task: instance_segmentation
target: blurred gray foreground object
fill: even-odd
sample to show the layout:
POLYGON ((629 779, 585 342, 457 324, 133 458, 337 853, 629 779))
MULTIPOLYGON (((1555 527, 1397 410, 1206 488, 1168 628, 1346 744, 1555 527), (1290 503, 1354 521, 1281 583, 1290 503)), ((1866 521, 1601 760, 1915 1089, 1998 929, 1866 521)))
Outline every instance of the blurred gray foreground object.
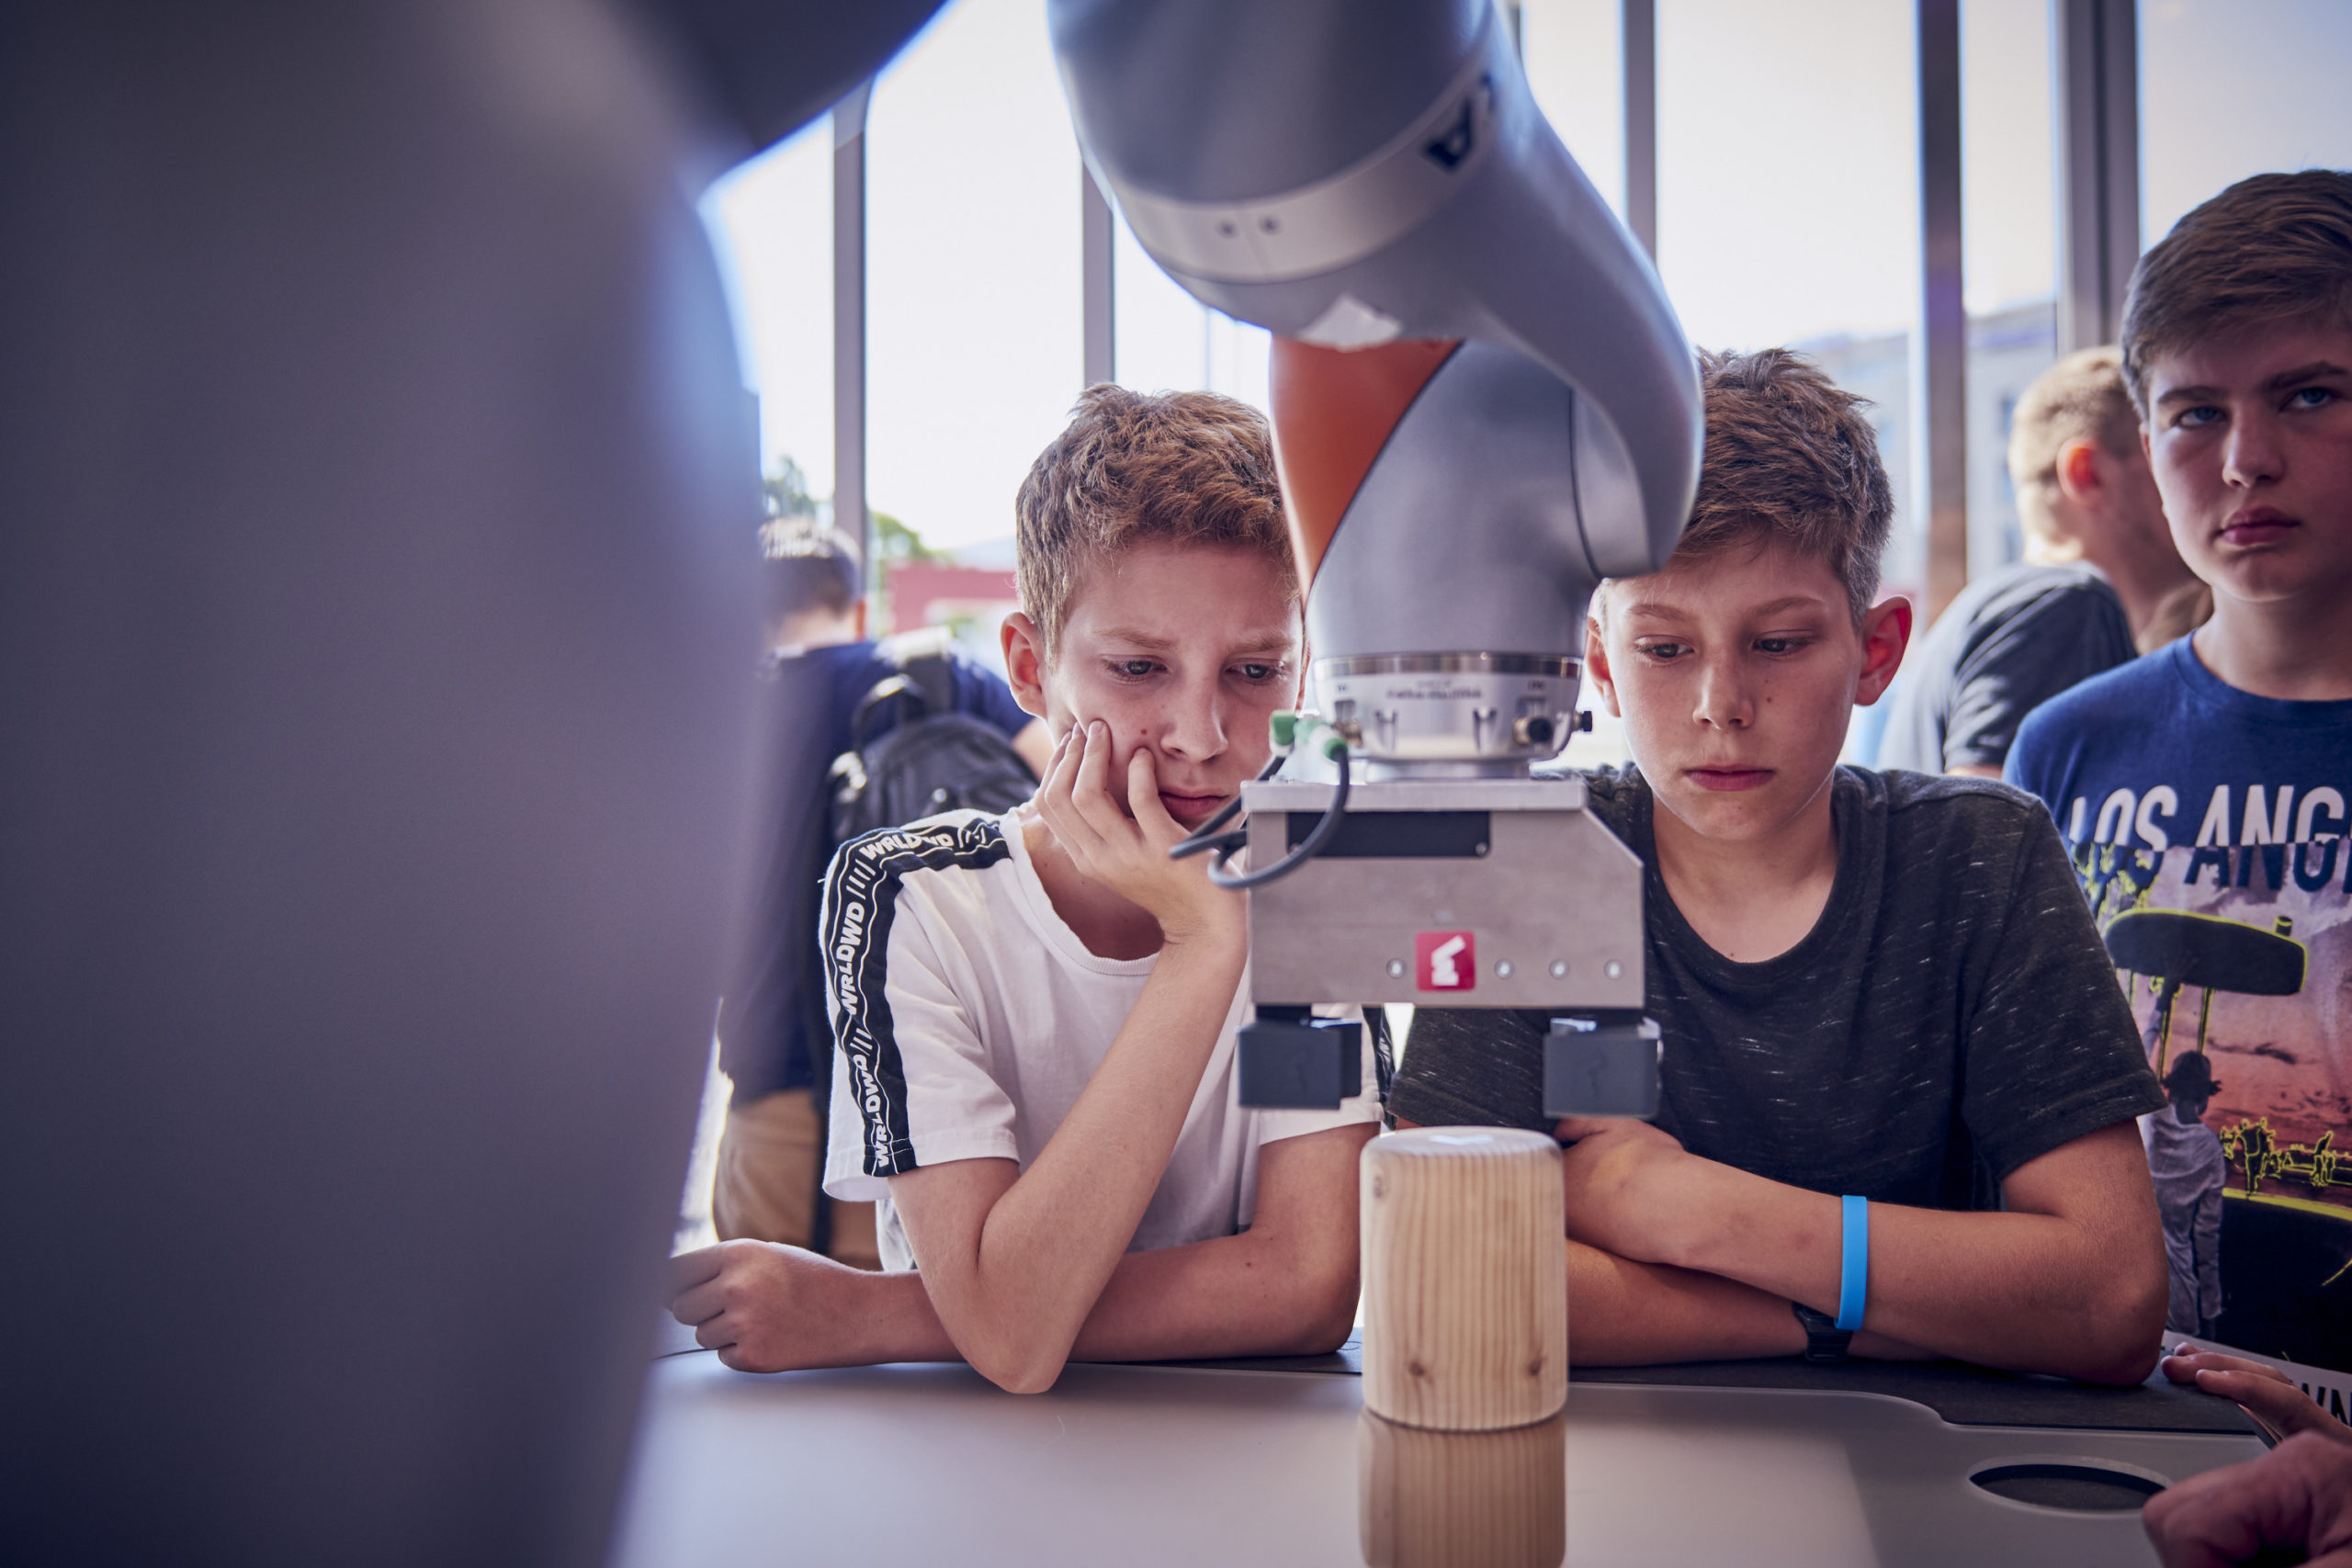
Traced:
POLYGON ((756 470, 720 290, 692 204, 701 178, 810 114, 883 62, 935 6, 697 3, 636 11, 586 0, 205 6, 68 3, 0 6, 0 1555, 14 1563, 599 1563, 628 1444, 744 854, 756 470))

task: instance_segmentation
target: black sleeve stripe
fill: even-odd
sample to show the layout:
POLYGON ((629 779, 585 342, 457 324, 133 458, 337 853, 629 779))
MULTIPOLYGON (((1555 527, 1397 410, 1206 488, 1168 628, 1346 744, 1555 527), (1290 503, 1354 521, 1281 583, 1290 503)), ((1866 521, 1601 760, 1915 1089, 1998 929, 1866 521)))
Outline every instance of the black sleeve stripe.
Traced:
POLYGON ((832 1033, 863 1120, 865 1174, 888 1177, 917 1168, 909 1130, 905 1069, 895 1036, 887 987, 887 953, 900 884, 910 871, 955 867, 980 870, 1011 857, 1012 850, 995 818, 976 817, 959 824, 880 829, 851 841, 835 855, 826 877, 822 942, 827 981, 835 1003, 832 1033))
POLYGON ((1377 1096, 1384 1110, 1389 1100, 1395 1075, 1393 1040, 1385 1007, 1378 1003, 1362 1004, 1362 1011, 1374 1049, 1377 1096))

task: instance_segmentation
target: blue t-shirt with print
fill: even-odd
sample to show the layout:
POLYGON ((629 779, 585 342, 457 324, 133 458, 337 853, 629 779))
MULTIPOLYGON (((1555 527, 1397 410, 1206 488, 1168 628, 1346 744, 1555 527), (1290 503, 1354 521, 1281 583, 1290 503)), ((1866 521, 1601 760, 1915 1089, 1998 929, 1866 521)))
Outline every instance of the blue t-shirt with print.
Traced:
POLYGON ((2352 843, 2346 839, 2352 790, 2352 703, 2266 699, 2230 686, 2209 671, 2186 637, 2061 694, 2028 716, 2007 760, 2006 779, 2041 797, 2059 823, 2171 1105, 2144 1124, 2175 1277, 2168 1326, 2314 1366, 2352 1371, 2352 843))

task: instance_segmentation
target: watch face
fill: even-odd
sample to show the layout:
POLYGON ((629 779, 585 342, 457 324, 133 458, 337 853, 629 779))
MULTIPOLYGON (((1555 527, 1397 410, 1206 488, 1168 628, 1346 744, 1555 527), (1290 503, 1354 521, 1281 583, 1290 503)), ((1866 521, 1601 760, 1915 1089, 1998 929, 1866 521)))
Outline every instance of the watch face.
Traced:
POLYGON ((1847 1359, 1851 1332, 1838 1329, 1835 1317, 1792 1302, 1793 1314, 1806 1330, 1808 1341, 1804 1358, 1810 1363, 1826 1364, 1839 1362, 1847 1359))

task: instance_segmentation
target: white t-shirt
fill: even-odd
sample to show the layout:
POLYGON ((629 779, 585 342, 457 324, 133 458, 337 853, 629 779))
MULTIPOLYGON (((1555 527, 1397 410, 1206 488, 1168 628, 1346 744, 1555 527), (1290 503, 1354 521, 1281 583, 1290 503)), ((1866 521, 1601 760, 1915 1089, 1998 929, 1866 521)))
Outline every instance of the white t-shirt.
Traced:
MULTIPOLYGON (((886 1269, 912 1268, 912 1255, 888 1199, 887 1177, 923 1166, 975 1157, 1010 1157, 1024 1171, 1058 1128, 1137 1001, 1157 958, 1107 959, 1091 953, 1055 911, 1029 857, 1016 812, 995 818, 967 809, 868 836, 842 847, 828 872, 820 927, 836 1053, 825 1190, 838 1200, 880 1201, 876 1224, 886 1269)), ((1252 1111, 1236 1103, 1235 1032, 1248 1016, 1245 974, 1160 1181, 1129 1248, 1150 1250, 1238 1233, 1252 1221, 1259 1147, 1285 1138, 1378 1119, 1378 1050, 1369 1038, 1362 1054, 1364 1093, 1332 1111, 1252 1111)))

